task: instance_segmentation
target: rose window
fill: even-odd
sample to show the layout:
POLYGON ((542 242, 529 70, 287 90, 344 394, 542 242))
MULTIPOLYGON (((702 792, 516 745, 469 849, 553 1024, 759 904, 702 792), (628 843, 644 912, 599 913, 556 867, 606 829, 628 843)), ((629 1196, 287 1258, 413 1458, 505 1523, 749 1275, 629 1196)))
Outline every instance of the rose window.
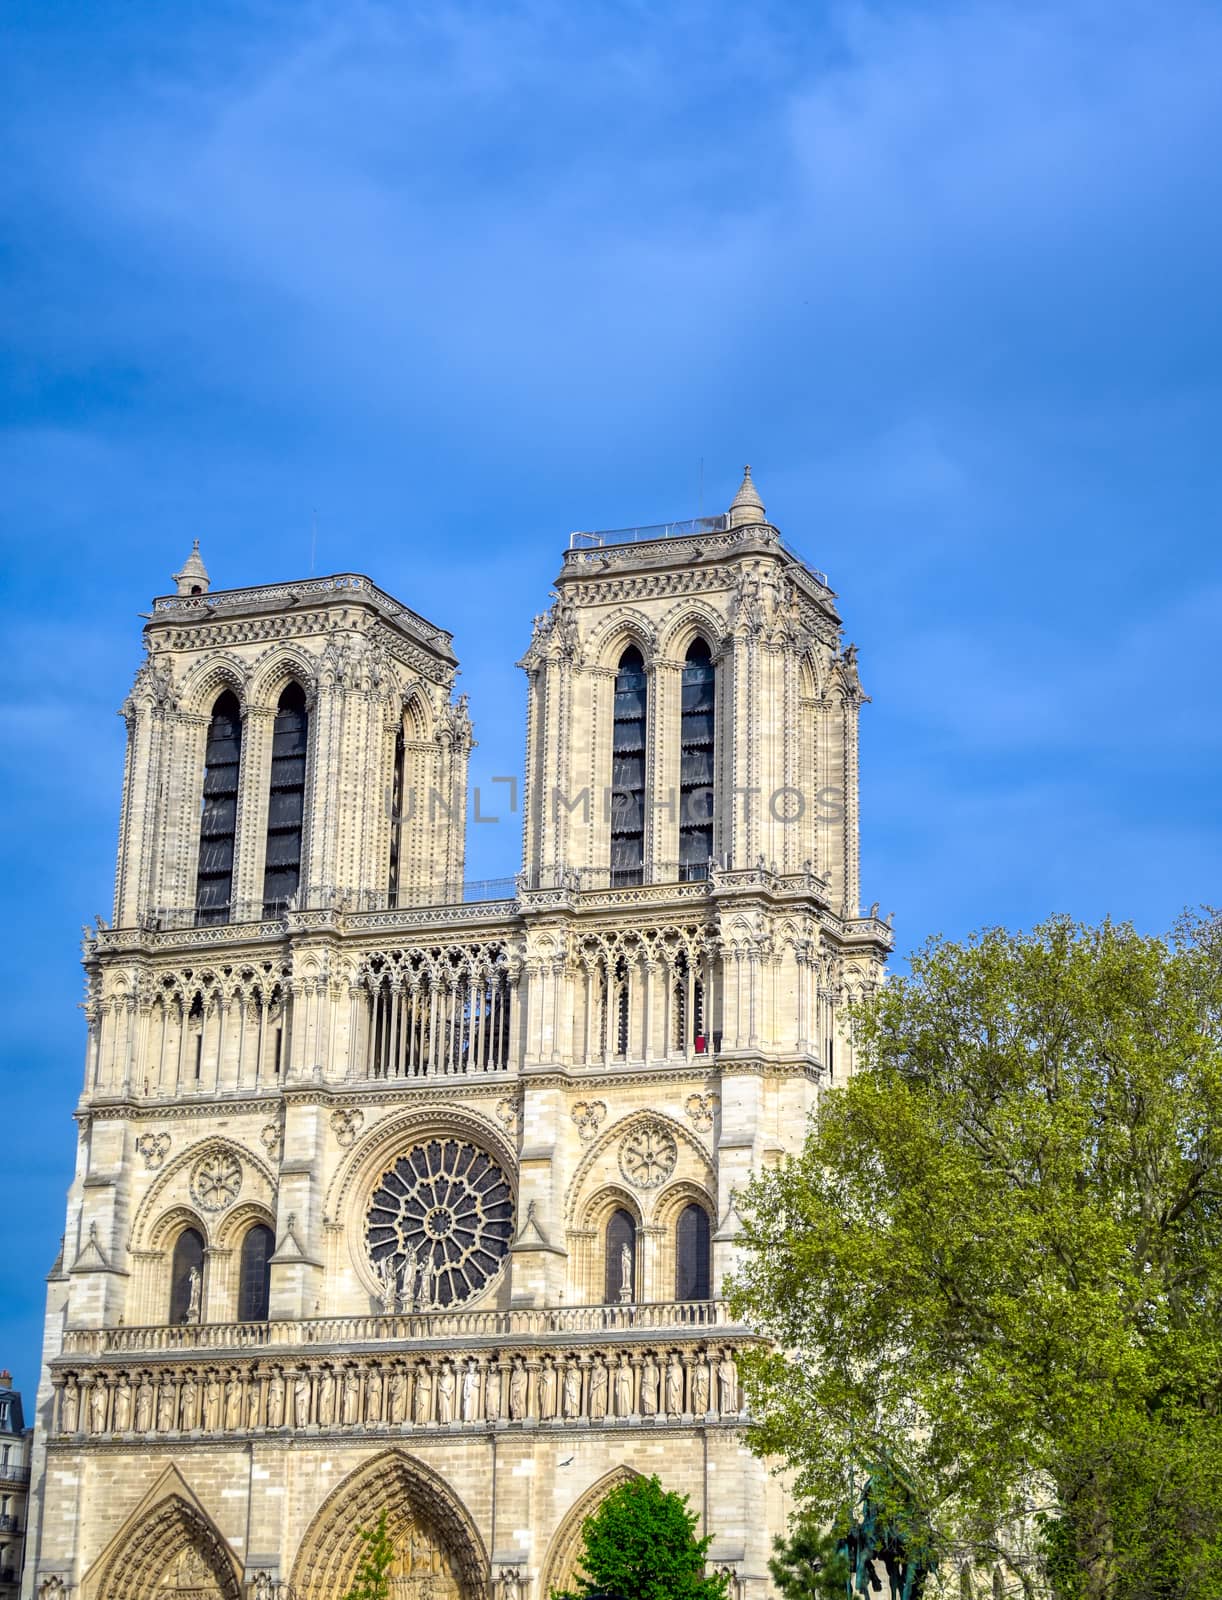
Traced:
POLYGON ((629 1134, 623 1141, 620 1152, 620 1164, 622 1172, 634 1186, 645 1189, 655 1187, 668 1178, 676 1165, 678 1153, 675 1140, 668 1130, 658 1125, 650 1125, 629 1134))
POLYGON ((366 1233, 370 1260, 383 1287, 383 1300, 406 1310, 427 1310, 464 1302, 480 1292, 500 1270, 513 1234, 513 1200, 509 1183, 500 1167, 476 1145, 455 1138, 419 1144, 397 1159, 377 1184, 367 1212, 366 1233))
POLYGON ((211 1213, 222 1210, 238 1197, 242 1184, 242 1169, 238 1159, 227 1153, 218 1153, 207 1156, 197 1164, 192 1175, 191 1186, 192 1195, 201 1208, 211 1213))

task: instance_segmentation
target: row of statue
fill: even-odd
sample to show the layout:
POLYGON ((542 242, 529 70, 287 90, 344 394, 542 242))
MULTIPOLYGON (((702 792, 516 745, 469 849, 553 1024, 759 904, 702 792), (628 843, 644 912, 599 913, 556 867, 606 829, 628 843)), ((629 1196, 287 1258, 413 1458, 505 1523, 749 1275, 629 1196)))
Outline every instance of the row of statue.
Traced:
POLYGON ((235 1432, 282 1428, 380 1426, 672 1417, 739 1416, 742 1403, 733 1353, 725 1349, 701 1352, 625 1351, 576 1356, 437 1358, 329 1365, 168 1368, 158 1373, 69 1372, 55 1378, 59 1398, 58 1427, 61 1433, 235 1432))

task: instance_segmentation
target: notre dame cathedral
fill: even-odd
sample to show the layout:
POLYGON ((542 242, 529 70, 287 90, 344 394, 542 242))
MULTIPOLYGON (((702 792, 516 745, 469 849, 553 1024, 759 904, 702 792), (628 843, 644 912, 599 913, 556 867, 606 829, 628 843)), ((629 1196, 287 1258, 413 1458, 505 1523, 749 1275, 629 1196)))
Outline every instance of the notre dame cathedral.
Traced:
POLYGON ((727 514, 682 524, 574 537, 522 661, 527 687, 522 868, 500 898, 475 898, 463 877, 470 727, 450 635, 355 573, 215 591, 197 548, 152 610, 130 697, 113 920, 85 932, 87 1048, 63 1251, 51 1274, 33 1464, 26 1597, 46 1600, 340 1600, 362 1554, 358 1531, 386 1511, 396 1550, 394 1600, 541 1600, 573 1575, 583 1520, 615 1483, 640 1472, 688 1495, 736 1600, 769 1596, 768 1556, 790 1508, 784 1481, 748 1451, 734 1355, 751 1337, 719 1297, 742 1231, 735 1197, 751 1173, 797 1147, 820 1089, 853 1070, 843 1002, 879 982, 891 931, 859 906, 857 727, 863 693, 827 578, 804 564, 769 522, 749 470, 727 514))

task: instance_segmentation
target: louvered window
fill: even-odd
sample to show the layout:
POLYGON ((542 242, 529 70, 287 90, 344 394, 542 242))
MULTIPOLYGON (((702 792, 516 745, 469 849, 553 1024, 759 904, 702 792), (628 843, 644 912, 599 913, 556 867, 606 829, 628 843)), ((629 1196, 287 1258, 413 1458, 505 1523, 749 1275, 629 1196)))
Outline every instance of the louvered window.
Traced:
POLYGON ((715 672, 707 642, 697 637, 688 649, 682 675, 680 733, 679 879, 684 881, 705 878, 713 849, 715 672))
POLYGON ((274 722, 263 901, 263 917, 279 916, 299 887, 301 862, 308 735, 308 714, 303 689, 294 682, 282 692, 274 722))
POLYGON ((642 656, 635 647, 628 648, 621 658, 614 685, 611 797, 611 842, 610 880, 613 887, 639 884, 643 881, 647 683, 642 656))
POLYGON ((241 1250, 238 1319, 243 1322, 266 1321, 269 1309, 271 1258, 274 1251, 274 1237, 270 1228, 256 1223, 245 1234, 241 1250))
POLYGON ((240 707, 235 695, 228 690, 216 700, 210 721, 206 746, 196 899, 196 922, 203 925, 230 921, 242 731, 240 707))

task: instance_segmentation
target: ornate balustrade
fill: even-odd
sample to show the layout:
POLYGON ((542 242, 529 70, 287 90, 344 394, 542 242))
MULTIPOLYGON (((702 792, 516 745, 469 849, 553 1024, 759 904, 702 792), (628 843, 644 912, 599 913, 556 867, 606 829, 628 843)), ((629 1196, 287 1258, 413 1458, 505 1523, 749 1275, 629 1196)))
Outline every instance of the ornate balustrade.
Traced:
POLYGON ((267 1350, 358 1344, 448 1343, 455 1339, 486 1340, 545 1337, 549 1335, 646 1335, 661 1330, 742 1329, 731 1320, 725 1300, 463 1311, 318 1318, 263 1322, 212 1323, 66 1330, 62 1356, 106 1356, 111 1354, 267 1350))
POLYGON ((435 1350, 302 1353, 277 1359, 269 1351, 167 1361, 163 1355, 82 1363, 66 1355, 52 1365, 55 1404, 52 1432, 56 1437, 242 1435, 267 1432, 368 1430, 507 1425, 613 1425, 743 1421, 742 1401, 733 1354, 749 1334, 679 1324, 660 1329, 598 1327, 575 1343, 572 1333, 559 1348, 511 1334, 493 1347, 467 1345, 449 1335, 435 1350), (625 1333, 646 1335, 626 1343, 625 1333))

